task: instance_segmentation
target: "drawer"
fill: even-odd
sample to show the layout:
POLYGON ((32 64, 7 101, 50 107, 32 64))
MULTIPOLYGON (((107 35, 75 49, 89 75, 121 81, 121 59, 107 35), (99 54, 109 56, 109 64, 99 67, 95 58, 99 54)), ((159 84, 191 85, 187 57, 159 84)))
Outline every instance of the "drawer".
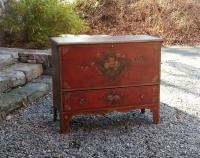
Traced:
POLYGON ((91 90, 85 91, 81 91, 63 92, 62 96, 63 102, 63 109, 66 113, 67 112, 79 110, 93 109, 104 108, 114 107, 127 106, 133 106, 145 104, 157 104, 159 101, 159 86, 143 86, 141 87, 131 87, 123 88, 111 89, 91 90))
POLYGON ((81 45, 61 46, 61 85, 63 89, 83 89, 100 87, 123 86, 127 86, 143 84, 159 83, 160 79, 160 43, 156 42, 152 43, 131 43, 113 44, 81 45))

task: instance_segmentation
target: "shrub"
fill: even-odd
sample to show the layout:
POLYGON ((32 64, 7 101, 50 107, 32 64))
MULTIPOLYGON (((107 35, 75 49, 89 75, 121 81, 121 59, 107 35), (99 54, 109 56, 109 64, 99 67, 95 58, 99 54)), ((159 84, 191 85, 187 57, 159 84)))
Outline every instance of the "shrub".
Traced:
POLYGON ((0 34, 2 41, 11 44, 24 43, 28 47, 36 48, 47 47, 49 46, 49 37, 68 33, 77 34, 85 30, 86 26, 85 22, 80 19, 78 15, 75 14, 74 8, 72 4, 62 2, 59 0, 11 0, 6 3, 6 8, 1 16, 0 14, 0 34))

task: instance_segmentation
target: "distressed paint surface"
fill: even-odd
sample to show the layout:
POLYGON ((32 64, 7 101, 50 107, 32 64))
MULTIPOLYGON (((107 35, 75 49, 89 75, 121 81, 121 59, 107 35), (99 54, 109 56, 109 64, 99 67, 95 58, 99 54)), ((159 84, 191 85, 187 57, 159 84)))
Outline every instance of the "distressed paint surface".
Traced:
POLYGON ((159 86, 143 86, 139 87, 133 87, 121 88, 111 89, 95 90, 83 91, 67 92, 63 92, 63 103, 64 111, 73 111, 87 109, 93 109, 100 108, 105 107, 103 108, 118 107, 135 106, 143 104, 158 104, 159 99, 158 94, 159 90, 159 86))
POLYGON ((61 49, 61 68, 62 88, 65 89, 93 88, 97 87, 118 86, 125 86, 130 85, 159 83, 160 65, 160 51, 154 48, 160 47, 158 41, 153 43, 145 43, 145 47, 143 43, 135 43, 113 44, 84 45, 62 46, 61 49))
MULTIPOLYGON (((157 40, 144 41, 145 37, 140 43, 139 39, 134 42, 132 36, 111 37, 113 39, 117 38, 124 42, 120 43, 108 43, 104 42, 100 43, 87 43, 81 35, 79 40, 85 44, 77 43, 71 45, 62 41, 52 40, 53 60, 53 68, 54 114, 54 121, 57 117, 57 108, 60 113, 60 131, 63 133, 69 131, 70 121, 74 115, 85 114, 103 114, 114 111, 126 112, 130 110, 141 109, 150 109, 153 115, 153 123, 159 123, 160 117, 160 59, 161 39, 157 40), (131 41, 127 41, 127 37, 129 37, 131 41)), ((71 38, 70 37, 65 39, 70 42, 71 38)), ((91 36, 92 39, 97 36, 91 36)))

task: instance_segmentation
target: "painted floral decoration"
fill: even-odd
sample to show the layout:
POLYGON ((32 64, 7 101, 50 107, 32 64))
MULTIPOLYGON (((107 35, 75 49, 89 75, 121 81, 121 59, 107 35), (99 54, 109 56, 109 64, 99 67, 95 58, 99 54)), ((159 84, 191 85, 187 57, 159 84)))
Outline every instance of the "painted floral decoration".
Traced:
POLYGON ((106 98, 105 96, 105 101, 111 103, 111 104, 115 104, 119 102, 122 98, 123 97, 119 94, 112 94, 108 95, 106 98))
POLYGON ((111 105, 115 105, 119 103, 127 97, 127 95, 125 94, 121 94, 117 92, 115 92, 111 90, 108 94, 103 97, 103 99, 105 102, 110 104, 111 105))
POLYGON ((98 58, 97 62, 100 67, 101 72, 105 75, 111 78, 114 78, 121 73, 128 64, 128 60, 124 57, 126 56, 119 53, 110 53, 104 56, 98 58))

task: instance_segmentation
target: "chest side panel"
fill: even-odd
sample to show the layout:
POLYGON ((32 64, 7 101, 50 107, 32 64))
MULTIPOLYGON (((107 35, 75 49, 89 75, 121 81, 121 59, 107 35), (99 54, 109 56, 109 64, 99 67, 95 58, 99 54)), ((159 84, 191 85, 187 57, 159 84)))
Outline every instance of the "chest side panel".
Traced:
POLYGON ((160 42, 153 42, 149 43, 135 43, 113 44, 81 45, 61 46, 61 66, 62 88, 65 89, 74 89, 102 87, 121 86, 135 85, 149 83, 159 83, 160 79, 159 75, 160 73, 160 42))
POLYGON ((56 44, 52 42, 52 66, 53 64, 52 68, 52 72, 53 86, 52 84, 53 90, 53 101, 54 107, 55 105, 58 109, 58 110, 62 112, 62 108, 60 108, 61 104, 61 89, 60 84, 61 86, 60 77, 60 59, 59 54, 60 56, 59 48, 60 47, 56 45, 56 44))
POLYGON ((159 90, 159 86, 142 86, 140 87, 135 87, 119 88, 113 89, 95 90, 81 91, 67 92, 63 92, 62 96, 63 100, 63 111, 68 112, 72 111, 81 110, 104 108, 120 107, 135 106, 145 104, 157 104, 159 101, 158 94, 159 90))

